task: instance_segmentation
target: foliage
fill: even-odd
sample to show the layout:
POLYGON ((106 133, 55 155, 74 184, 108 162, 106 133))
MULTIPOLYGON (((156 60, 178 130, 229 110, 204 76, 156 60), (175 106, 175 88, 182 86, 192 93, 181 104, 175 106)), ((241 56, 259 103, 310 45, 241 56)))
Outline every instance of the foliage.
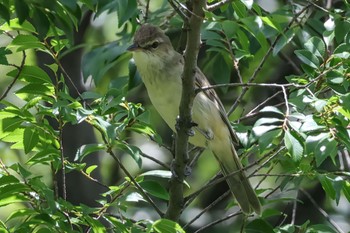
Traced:
MULTIPOLYGON (((0 207, 17 206, 0 223, 0 232, 191 232, 192 223, 219 201, 215 201, 194 217, 176 223, 163 218, 164 206, 170 198, 166 187, 171 175, 168 165, 153 159, 163 167, 134 175, 123 163, 117 150, 130 155, 139 168, 143 167, 143 159, 151 157, 130 142, 131 133, 141 134, 162 146, 162 140, 150 124, 148 113, 141 104, 128 101, 126 97, 139 83, 139 77, 132 62, 128 63, 130 56, 125 50, 140 20, 159 25, 169 30, 169 37, 181 47, 181 14, 187 14, 188 9, 179 1, 157 1, 149 6, 150 1, 122 0, 65 0, 51 1, 29 0, 5 0, 0 2, 0 33, 11 41, 0 46, 0 68, 8 71, 1 76, 10 80, 0 99, 0 140, 12 150, 19 151, 26 162, 6 163, 6 152, 0 151, 0 207), (76 36, 84 19, 93 11, 96 18, 106 11, 117 15, 119 32, 117 41, 89 49, 82 59, 82 72, 85 82, 91 76, 98 89, 81 93, 69 89, 74 83, 60 60, 85 45, 76 43, 76 36), (65 181, 65 174, 76 171, 107 189, 100 197, 97 207, 71 204, 64 193, 60 197, 55 183, 58 176, 65 181), (82 145, 76 152, 74 161, 68 160, 62 143, 64 127, 84 123, 93 127, 99 138, 95 143, 82 145), (94 171, 101 169, 99 164, 87 165, 85 159, 97 150, 114 159, 125 175, 121 183, 108 185, 94 178, 94 171), (42 67, 29 63, 28 56, 39 51, 49 55, 53 61, 42 67), (153 217, 135 220, 130 213, 135 202, 141 205, 153 217), (36 165, 49 169, 52 183, 48 183, 35 170, 36 165), (107 91, 99 89, 113 70, 118 70, 107 91), (13 90, 14 83, 20 86, 14 93, 21 103, 6 98, 13 90), (12 63, 11 56, 21 58, 12 63)), ((333 221, 329 221, 332 208, 316 202, 308 192, 320 183, 328 202, 337 205, 343 198, 348 206, 350 201, 349 163, 350 137, 349 133, 350 109, 349 79, 350 35, 350 5, 345 1, 337 1, 331 6, 325 7, 314 1, 293 1, 269 13, 253 1, 240 0, 228 1, 208 1, 202 34, 204 56, 200 56, 199 63, 202 69, 217 85, 212 86, 223 96, 229 109, 229 115, 235 112, 233 126, 241 143, 242 160, 247 169, 254 167, 250 175, 258 180, 257 190, 264 208, 262 215, 242 221, 244 232, 340 232, 339 226, 333 221), (276 221, 292 212, 280 207, 292 203, 294 213, 302 203, 298 200, 302 193, 313 205, 314 211, 323 214, 325 221, 315 223, 309 220, 294 224, 296 216, 292 215, 290 223, 276 221), (279 66, 292 70, 287 74, 277 73, 279 66), (255 162, 251 162, 250 154, 255 154, 255 162), (243 107, 245 101, 252 103, 243 107)), ((193 228, 203 231, 228 219, 239 219, 239 213, 229 211, 237 204, 229 202, 226 209, 220 206, 221 215, 214 220, 193 228)), ((196 193, 190 182, 186 183, 190 193, 186 197, 185 213, 199 206, 197 202, 207 190, 218 182, 214 180, 196 193)), ((219 225, 218 230, 230 231, 219 225)))

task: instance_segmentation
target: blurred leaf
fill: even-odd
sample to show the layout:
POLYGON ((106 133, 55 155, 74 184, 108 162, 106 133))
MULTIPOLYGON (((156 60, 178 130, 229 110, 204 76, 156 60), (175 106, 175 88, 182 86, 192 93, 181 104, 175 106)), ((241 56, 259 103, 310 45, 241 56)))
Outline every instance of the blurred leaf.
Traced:
POLYGON ((284 142, 286 147, 291 155, 293 160, 296 161, 300 161, 303 155, 303 146, 299 139, 294 131, 286 130, 285 133, 284 138, 284 142))
POLYGON ((326 48, 324 43, 323 40, 318 37, 312 37, 306 42, 304 46, 305 46, 306 50, 310 52, 316 56, 322 61, 324 57, 326 54, 326 48))
POLYGON ((252 132, 253 130, 254 135, 258 136, 256 137, 260 137, 262 136, 266 133, 272 130, 279 128, 281 128, 281 126, 275 125, 263 125, 259 126, 253 127, 252 132))
POLYGON ((150 170, 152 171, 148 171, 141 174, 138 176, 150 176, 163 178, 168 179, 170 179, 172 175, 171 171, 163 170, 150 170))
POLYGON ((336 192, 333 186, 333 179, 325 175, 320 174, 319 173, 318 178, 321 184, 323 189, 330 198, 334 200, 336 196, 336 192))
POLYGON ((21 51, 29 49, 39 49, 46 50, 46 49, 43 43, 38 40, 38 38, 32 35, 25 35, 19 34, 21 35, 17 35, 14 40, 13 40, 9 46, 10 47, 16 47, 17 49, 17 51, 21 51))
POLYGON ((260 17, 264 23, 274 29, 279 32, 282 32, 282 29, 278 23, 274 21, 271 17, 265 16, 261 16, 263 17, 260 17))
POLYGON ((275 129, 277 130, 272 130, 265 133, 259 137, 258 141, 259 143, 259 148, 261 152, 265 150, 267 147, 273 143, 274 143, 274 140, 278 140, 282 134, 282 129, 275 129))
POLYGON ((265 107, 258 112, 271 112, 276 113, 282 115, 284 115, 279 109, 273 106, 267 106, 265 107))
POLYGON ((142 165, 142 159, 140 155, 140 151, 141 152, 139 148, 135 146, 120 142, 117 142, 117 147, 122 150, 128 154, 132 157, 139 167, 140 169, 142 165))
MULTIPOLYGON (((39 67, 37 66, 30 66, 26 65, 22 68, 19 78, 22 79, 27 82, 32 83, 36 83, 43 84, 41 83, 52 84, 49 86, 53 86, 50 78, 46 72, 39 67)), ((11 71, 6 75, 13 77, 15 77, 18 73, 18 69, 11 71)))
POLYGON ((96 165, 92 165, 90 166, 86 169, 86 173, 90 176, 90 174, 99 166, 96 165))
POLYGON ((34 130, 28 127, 24 129, 24 136, 23 140, 24 148, 25 153, 27 153, 31 152, 33 148, 37 145, 39 141, 39 137, 38 133, 34 130))
POLYGON ((153 181, 143 181, 139 183, 141 187, 145 190, 150 194, 161 199, 168 201, 169 199, 169 194, 165 188, 157 182, 153 181))
POLYGON ((232 6, 236 15, 239 17, 237 18, 243 18, 247 17, 247 9, 245 5, 240 1, 234 1, 233 3, 232 1, 232 6))
POLYGON ((350 56, 350 44, 346 44, 344 43, 342 44, 341 44, 337 47, 336 47, 334 51, 333 56, 344 59, 348 59, 350 56))
POLYGON ((8 8, 9 7, 7 7, 4 5, 0 3, 0 17, 1 17, 7 22, 11 21, 10 20, 10 12, 8 8))
POLYGON ((118 57, 125 53, 128 45, 120 45, 119 42, 114 42, 107 45, 100 47, 94 49, 89 52, 83 56, 82 63, 82 69, 84 81, 86 81, 90 74, 97 85, 102 79, 104 74, 110 69, 115 66, 115 62, 117 62, 118 57))
POLYGON ((316 224, 318 225, 313 225, 307 228, 307 229, 305 233, 337 233, 337 231, 336 231, 329 226, 322 224, 316 224))
POLYGON ((286 33, 282 34, 282 35, 278 41, 277 42, 273 49, 273 55, 276 56, 285 46, 289 44, 294 37, 295 35, 294 29, 292 28, 293 29, 289 29, 286 33))
POLYGON ((318 58, 312 53, 310 51, 306 50, 296 50, 295 53, 300 60, 305 64, 313 68, 318 69, 319 69, 320 65, 318 58))
POLYGON ((336 140, 328 138, 321 140, 317 145, 315 149, 316 166, 319 167, 322 163, 327 157, 331 157, 334 163, 335 161, 335 157, 337 154, 337 146, 338 144, 336 140))
POLYGON ((34 8, 33 16, 32 17, 34 26, 36 29, 38 33, 38 35, 40 39, 44 39, 50 27, 50 23, 45 13, 38 8, 34 8))
POLYGON ((153 232, 162 233, 185 233, 185 232, 178 223, 172 221, 167 219, 161 219, 157 220, 153 223, 152 228, 155 231, 153 232))
POLYGON ((26 20, 29 15, 29 8, 26 2, 27 1, 19 0, 14 0, 14 4, 16 13, 19 20, 19 24, 21 24, 26 20))
MULTIPOLYGON (((18 30, 23 31, 21 30, 26 31, 32 33, 36 33, 36 29, 35 28, 32 24, 27 21, 22 22, 20 25, 18 17, 10 20, 9 24, 6 23, 1 26, 0 29, 0 30, 7 31, 18 30)), ((22 0, 18 0, 20 1, 22 0)))
POLYGON ((9 50, 3 47, 0 47, 0 64, 3 65, 7 65, 9 64, 7 59, 6 56, 7 55, 12 53, 11 50, 9 50))
POLYGON ((345 180, 347 181, 344 182, 343 189, 342 188, 344 195, 348 201, 349 203, 350 201, 350 181, 345 180))
POLYGON ((248 233, 274 233, 274 230, 272 226, 266 221, 262 219, 255 219, 246 225, 245 232, 248 233))
POLYGON ((16 94, 26 93, 27 94, 33 94, 43 96, 54 96, 54 88, 55 87, 46 85, 35 83, 31 84, 28 84, 25 86, 16 91, 16 94))
POLYGON ((104 150, 106 149, 106 145, 102 144, 87 144, 80 146, 77 151, 75 155, 74 161, 81 161, 88 155, 97 151, 104 150))

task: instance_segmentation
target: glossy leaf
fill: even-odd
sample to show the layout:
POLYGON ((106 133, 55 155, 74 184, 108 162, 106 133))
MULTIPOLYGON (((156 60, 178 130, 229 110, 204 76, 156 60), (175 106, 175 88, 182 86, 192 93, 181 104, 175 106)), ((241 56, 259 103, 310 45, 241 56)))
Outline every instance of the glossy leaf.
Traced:
POLYGON ((304 151, 303 146, 296 134, 292 131, 288 130, 285 131, 284 139, 284 143, 289 152, 292 157, 292 158, 294 161, 298 161, 302 158, 303 154, 304 151))
POLYGON ((39 141, 39 137, 38 133, 34 130, 28 127, 24 129, 24 136, 23 140, 24 148, 25 153, 27 153, 31 152, 33 148, 37 145, 39 141))
POLYGON ((318 59, 314 54, 307 50, 299 50, 295 51, 295 53, 300 60, 305 64, 315 69, 319 69, 320 65, 320 63, 318 59))
POLYGON ((152 224, 152 230, 153 228, 154 232, 161 233, 185 233, 185 232, 178 223, 172 221, 167 219, 159 219, 152 224))

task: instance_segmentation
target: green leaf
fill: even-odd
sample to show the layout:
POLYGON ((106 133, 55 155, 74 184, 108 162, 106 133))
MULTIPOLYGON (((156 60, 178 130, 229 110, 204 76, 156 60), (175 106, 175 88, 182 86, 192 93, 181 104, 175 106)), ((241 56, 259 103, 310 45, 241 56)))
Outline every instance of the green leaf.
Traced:
POLYGON ((344 195, 348 201, 349 203, 350 201, 350 183, 349 181, 345 181, 343 186, 342 190, 344 194, 344 195))
POLYGON ((322 133, 315 135, 311 135, 307 136, 306 140, 305 141, 305 150, 306 154, 314 154, 317 146, 319 143, 320 142, 324 140, 329 138, 329 133, 322 133))
POLYGON ((167 201, 168 199, 169 201, 169 194, 166 189, 157 182, 153 181, 143 181, 139 183, 142 188, 152 195, 159 198, 167 201))
POLYGON ((88 155, 97 151, 104 150, 106 149, 106 145, 102 144, 85 144, 78 148, 77 152, 76 153, 74 161, 81 161, 88 155))
POLYGON ((325 138, 318 143, 314 151, 316 160, 316 165, 318 168, 327 157, 331 157, 334 163, 335 156, 337 155, 337 145, 338 145, 337 141, 332 138, 325 138))
POLYGON ((7 65, 9 64, 7 60, 6 55, 13 53, 11 52, 12 51, 5 48, 5 47, 1 47, 0 50, 0 64, 3 65, 7 65))
POLYGON ((178 223, 172 221, 167 219, 159 219, 153 223, 152 228, 155 231, 153 232, 162 233, 185 233, 185 232, 178 223))
POLYGON ((282 35, 278 41, 277 42, 273 49, 273 56, 276 56, 285 46, 289 44, 292 39, 293 39, 295 35, 295 31, 293 27, 292 29, 289 29, 286 33, 282 34, 282 35))
POLYGON ((36 29, 39 35, 40 40, 41 39, 44 39, 50 27, 50 23, 46 15, 42 10, 38 8, 34 8, 33 17, 33 22, 36 29))
POLYGON ((240 1, 233 1, 232 4, 232 6, 236 15, 239 17, 237 18, 243 18, 247 17, 247 12, 248 14, 246 6, 240 1))
POLYGON ((281 128, 281 126, 275 125, 263 125, 254 127, 253 128, 252 130, 255 136, 260 137, 264 136, 264 134, 272 130, 279 128, 281 128))
POLYGON ((169 179, 171 178, 172 174, 170 171, 164 170, 150 170, 152 171, 148 171, 141 174, 138 176, 147 176, 158 177, 162 178, 169 179))
POLYGON ((274 230, 272 226, 266 221, 262 219, 255 219, 246 225, 245 232, 248 233, 257 233, 261 232, 268 233, 274 233, 274 230))
POLYGON ((18 209, 20 210, 16 210, 10 214, 6 221, 8 221, 16 218, 29 217, 35 214, 37 214, 37 211, 30 209, 18 209))
POLYGON ((4 5, 0 3, 0 18, 1 16, 4 20, 5 19, 6 22, 9 22, 10 20, 10 12, 8 8, 4 5))
POLYGON ((141 154, 141 150, 138 147, 124 143, 120 142, 117 142, 117 147, 127 153, 132 157, 139 167, 140 169, 142 166, 142 160, 140 154, 141 154))
POLYGON ((28 84, 25 86, 16 91, 16 94, 26 93, 27 94, 33 94, 43 96, 54 96, 54 87, 52 86, 44 85, 36 83, 30 83, 32 84, 28 84))
POLYGON ((86 169, 86 173, 90 176, 90 174, 99 166, 96 165, 92 165, 90 166, 86 169))
POLYGON ((316 224, 318 225, 313 225, 307 228, 306 233, 336 233, 338 232, 334 230, 334 229, 329 226, 322 224, 316 224))
POLYGON ((279 140, 279 139, 282 134, 282 129, 275 129, 277 130, 272 130, 265 133, 260 137, 259 138, 258 140, 260 152, 263 152, 266 148, 272 144, 273 144, 274 140, 279 140))
POLYGON ((322 187, 326 193, 330 198, 334 200, 336 196, 336 192, 333 186, 333 180, 329 177, 325 175, 319 174, 318 177, 319 180, 322 186, 322 187))
POLYGON ((280 123, 281 125, 283 122, 283 120, 278 118, 268 118, 264 117, 259 119, 254 123, 254 127, 257 126, 263 125, 266 124, 280 123))
POLYGON ((300 161, 303 155, 303 146, 299 139, 294 131, 287 130, 285 131, 284 142, 286 147, 288 151, 292 157, 294 161, 300 161))
POLYGON ((39 136, 36 130, 32 129, 28 127, 26 129, 25 127, 23 138, 24 149, 25 153, 27 153, 31 152, 34 147, 38 144, 39 140, 39 136))
POLYGON ((100 82, 105 73, 113 67, 114 67, 117 62, 119 57, 126 52, 127 45, 120 45, 120 42, 114 42, 104 46, 96 48, 85 54, 82 59, 82 72, 85 82, 90 75, 91 75, 96 84, 100 82))
POLYGON ((320 65, 320 63, 318 59, 314 54, 307 50, 296 50, 295 53, 300 60, 305 64, 315 69, 319 69, 320 65))
POLYGON ((333 53, 333 56, 338 58, 347 59, 350 57, 350 44, 346 44, 344 43, 342 44, 341 44, 337 47, 335 49, 333 53))
POLYGON ((283 116, 285 115, 277 108, 273 106, 267 106, 265 107, 258 112, 270 112, 279 114, 283 116))
POLYGON ((266 16, 262 16, 260 17, 264 23, 274 29, 279 32, 282 32, 282 29, 279 24, 273 21, 271 17, 266 16))
POLYGON ((21 24, 28 18, 29 14, 29 8, 26 2, 27 1, 19 0, 15 0, 14 3, 16 13, 19 20, 19 24, 21 24))
POLYGON ((17 30, 21 30, 26 31, 32 33, 36 33, 36 31, 33 25, 27 21, 25 21, 21 24, 19 23, 19 19, 17 18, 13 18, 15 19, 10 20, 9 24, 3 24, 0 28, 0 30, 7 31, 17 30))
POLYGON ((322 61, 326 53, 326 48, 324 43, 322 39, 318 37, 312 37, 306 42, 304 46, 305 46, 306 50, 310 52, 316 56, 322 61))
POLYGON ((11 43, 9 46, 9 47, 13 47, 17 48, 17 51, 22 51, 28 49, 37 49, 46 50, 46 48, 43 43, 38 40, 38 38, 32 35, 26 35, 20 34, 15 37, 15 38, 11 43))
MULTIPOLYGON (((44 70, 37 66, 31 66, 25 65, 21 71, 19 78, 27 82, 32 83, 37 83, 41 84, 43 83, 48 84, 52 84, 49 86, 53 86, 52 83, 52 82, 49 76, 44 70)), ((18 72, 17 70, 12 70, 14 71, 10 71, 7 75, 13 77, 15 77, 16 76, 18 72)))
POLYGON ((60 153, 58 149, 49 148, 41 151, 40 151, 27 160, 27 164, 33 165, 38 163, 47 164, 48 164, 53 161, 58 160, 60 153))

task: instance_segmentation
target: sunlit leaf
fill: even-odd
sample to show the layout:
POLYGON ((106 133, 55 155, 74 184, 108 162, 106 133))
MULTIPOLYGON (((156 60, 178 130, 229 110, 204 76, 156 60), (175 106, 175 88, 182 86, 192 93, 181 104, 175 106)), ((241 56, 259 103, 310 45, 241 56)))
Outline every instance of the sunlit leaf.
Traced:
POLYGON ((320 63, 318 59, 314 54, 307 50, 296 50, 295 53, 300 60, 305 64, 315 69, 319 69, 320 65, 320 63))
POLYGON ((304 149, 302 144, 299 140, 294 132, 295 131, 286 130, 285 132, 284 141, 285 145, 292 157, 294 161, 298 161, 302 158, 304 149))
POLYGON ((185 232, 178 223, 172 221, 167 219, 159 219, 153 223, 152 228, 155 232, 160 233, 185 233, 185 232))

